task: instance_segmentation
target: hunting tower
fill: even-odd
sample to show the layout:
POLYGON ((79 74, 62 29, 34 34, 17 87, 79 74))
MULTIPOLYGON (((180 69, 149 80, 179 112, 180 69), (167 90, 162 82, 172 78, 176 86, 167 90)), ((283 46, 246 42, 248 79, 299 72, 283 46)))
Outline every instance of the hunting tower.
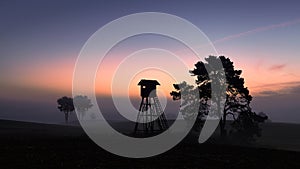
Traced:
POLYGON ((134 131, 135 133, 139 132, 148 133, 150 134, 155 132, 156 131, 162 131, 168 128, 168 124, 164 113, 156 93, 156 85, 160 85, 158 81, 154 80, 150 80, 142 79, 138 84, 140 87, 140 94, 142 99, 140 104, 139 111, 138 113, 134 131))

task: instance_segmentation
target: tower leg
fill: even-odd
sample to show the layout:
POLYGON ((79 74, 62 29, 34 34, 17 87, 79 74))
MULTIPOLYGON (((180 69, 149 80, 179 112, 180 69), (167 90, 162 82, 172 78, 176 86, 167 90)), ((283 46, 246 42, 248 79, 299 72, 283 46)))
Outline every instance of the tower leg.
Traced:
POLYGON ((139 111, 137 117, 137 118, 135 126, 134 133, 136 133, 138 129, 138 125, 141 117, 141 113, 143 106, 144 102, 143 104, 144 100, 144 99, 143 97, 140 104, 139 111))
POLYGON ((162 131, 168 128, 167 120, 166 120, 165 116, 158 99, 157 97, 143 97, 141 102, 140 105, 134 130, 134 133, 138 133, 136 132, 141 131, 147 134, 152 134, 156 131, 162 131), (139 125, 141 125, 140 129, 139 125))

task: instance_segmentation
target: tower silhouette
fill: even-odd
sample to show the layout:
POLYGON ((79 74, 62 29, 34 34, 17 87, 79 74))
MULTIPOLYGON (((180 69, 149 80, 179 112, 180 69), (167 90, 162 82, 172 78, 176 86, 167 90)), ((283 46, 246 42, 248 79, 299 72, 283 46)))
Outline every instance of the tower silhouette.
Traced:
POLYGON ((142 87, 140 93, 142 98, 139 109, 136 122, 134 131, 135 133, 140 132, 147 133, 151 134, 157 131, 163 131, 167 129, 169 127, 164 113, 156 93, 156 86, 159 85, 158 81, 154 80, 149 80, 143 79, 137 84, 142 87))

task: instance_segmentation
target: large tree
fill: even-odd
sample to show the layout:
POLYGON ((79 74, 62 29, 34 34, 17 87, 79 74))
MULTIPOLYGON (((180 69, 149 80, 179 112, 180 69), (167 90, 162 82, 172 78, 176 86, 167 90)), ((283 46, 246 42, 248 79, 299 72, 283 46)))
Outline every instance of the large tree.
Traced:
POLYGON ((62 112, 64 113, 65 117, 65 122, 68 123, 69 113, 75 110, 74 109, 73 99, 69 97, 65 96, 63 97, 58 99, 57 101, 58 105, 58 109, 62 112))
MULTIPOLYGON (((199 91, 199 96, 198 101, 200 102, 200 106, 198 112, 194 112, 198 118, 203 116, 208 115, 208 111, 209 107, 215 104, 217 109, 216 113, 218 114, 221 119, 219 124, 222 137, 227 135, 226 123, 228 122, 228 118, 230 115, 232 122, 233 120, 231 131, 229 132, 236 133, 248 133, 243 135, 247 139, 255 135, 260 136, 260 129, 258 123, 262 122, 267 119, 267 117, 258 115, 251 110, 250 103, 253 97, 249 94, 249 90, 244 86, 244 80, 241 76, 242 70, 235 70, 233 63, 230 59, 223 56, 215 57, 217 56, 210 56, 207 58, 205 58, 205 62, 200 61, 195 64, 195 68, 192 70, 190 72, 192 76, 196 76, 196 83, 197 87, 195 89, 199 91), (211 88, 212 84, 216 84, 221 90, 222 88, 226 89, 226 94, 214 93, 216 95, 212 96, 211 88), (223 68, 221 69, 214 66, 220 61, 221 61, 223 68), (224 110, 220 110, 221 104, 224 104, 224 110), (225 79, 220 78, 222 73, 224 74, 225 79), (225 100, 225 103, 222 103, 222 100, 225 100)), ((174 100, 179 99, 182 97, 181 91, 187 86, 185 82, 180 84, 174 84, 175 90, 177 91, 170 92, 174 100)), ((182 106, 185 106, 183 101, 182 106)), ((183 115, 186 116, 193 116, 191 115, 183 115)))

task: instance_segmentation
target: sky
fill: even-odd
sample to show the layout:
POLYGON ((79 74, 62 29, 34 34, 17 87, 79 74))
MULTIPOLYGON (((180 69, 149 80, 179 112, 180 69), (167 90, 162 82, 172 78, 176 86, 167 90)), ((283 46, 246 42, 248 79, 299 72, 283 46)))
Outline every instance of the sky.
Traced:
MULTIPOLYGON (((141 12, 160 12, 172 14, 183 18, 194 24, 203 31, 213 44, 219 54, 228 57, 234 62, 235 68, 243 70, 242 75, 245 79, 245 83, 254 97, 252 104, 254 111, 267 113, 271 120, 278 122, 300 123, 300 106, 297 101, 300 95, 300 54, 298 50, 300 42, 300 15, 299 11, 300 1, 283 1, 279 2, 267 0, 263 1, 254 0, 250 1, 241 0, 237 1, 176 1, 147 1, 143 0, 133 1, 40 1, 4 0, 0 2, 0 107, 1 111, 0 118, 9 119, 55 123, 63 121, 63 115, 57 110, 56 99, 65 95, 71 96, 72 88, 72 77, 77 57, 86 41, 100 28, 106 24, 125 15, 141 12)), ((111 80, 123 58, 135 51, 147 48, 162 48, 181 55, 188 62, 187 70, 193 69, 193 65, 199 60, 191 59, 191 52, 184 50, 181 44, 169 38, 155 35, 145 35, 128 38, 112 49, 103 61, 98 71, 96 81, 96 90, 98 95, 110 95, 111 80)), ((172 88, 172 84, 178 82, 168 73, 155 69, 146 71, 138 71, 132 78, 122 76, 122 70, 116 81, 116 93, 121 97, 128 95, 138 96, 137 81, 144 77, 157 79, 162 83, 159 88, 166 97, 172 88)), ((160 63, 165 63, 169 70, 176 72, 176 61, 168 61, 167 52, 151 51, 157 52, 155 56, 147 56, 149 52, 137 54, 131 58, 141 58, 145 59, 143 63, 160 60, 160 63), (164 55, 166 60, 163 59, 160 55, 164 55)), ((123 65, 123 70, 134 71, 137 66, 136 61, 130 61, 123 65)))

